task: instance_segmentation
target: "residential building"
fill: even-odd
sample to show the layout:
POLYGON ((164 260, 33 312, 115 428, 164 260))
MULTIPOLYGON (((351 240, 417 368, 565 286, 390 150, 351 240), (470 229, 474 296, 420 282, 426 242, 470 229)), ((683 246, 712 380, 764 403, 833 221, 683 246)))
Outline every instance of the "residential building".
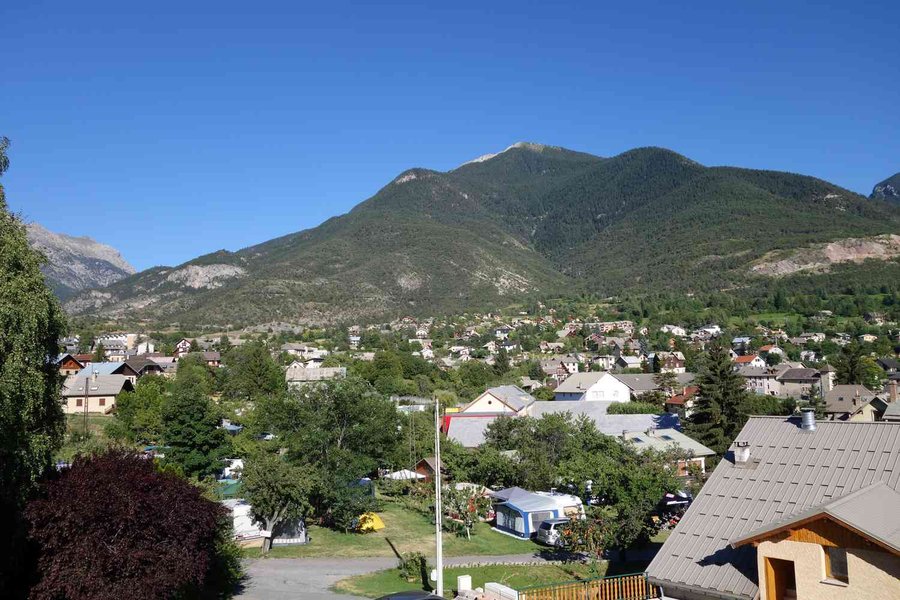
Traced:
POLYGON ((666 400, 665 406, 666 412, 679 415, 681 419, 690 417, 693 412, 694 406, 698 398, 699 386, 693 385, 689 386, 685 386, 680 393, 674 394, 666 400))
POLYGON ((488 414, 523 415, 529 405, 536 401, 534 397, 517 386, 509 385, 504 385, 490 388, 481 394, 471 402, 461 408, 460 413, 479 414, 477 413, 488 414))
POLYGON ((94 374, 101 375, 120 375, 124 376, 134 385, 140 376, 139 372, 127 362, 98 362, 96 363, 91 363, 73 377, 81 378, 88 377, 94 374))
POLYGON ((637 450, 652 450, 662 452, 672 450, 681 450, 688 453, 687 457, 676 462, 676 475, 683 477, 689 474, 689 465, 695 465, 700 468, 701 473, 705 473, 705 459, 715 455, 714 451, 674 428, 657 429, 653 428, 639 431, 625 431, 618 437, 623 440, 634 445, 637 450))
POLYGON ((145 375, 159 375, 163 374, 163 367, 152 359, 145 357, 134 357, 126 360, 124 364, 136 373, 138 378, 142 377, 145 375))
POLYGON ((671 352, 656 352, 654 361, 658 367, 659 372, 668 373, 686 373, 686 362, 684 354, 678 350, 671 352))
POLYGON ((830 418, 836 420, 865 421, 873 421, 880 417, 886 407, 886 403, 877 397, 876 393, 862 385, 854 384, 835 385, 834 388, 824 395, 826 415, 830 418))
POLYGON ((309 360, 315 358, 323 358, 329 354, 328 350, 318 348, 316 346, 303 343, 285 343, 280 347, 281 351, 304 360, 309 360))
POLYGON ((763 369, 767 366, 766 362, 760 356, 753 354, 743 355, 738 356, 733 359, 734 367, 736 371, 743 367, 751 367, 763 369))
POLYGON ((624 431, 645 431, 649 429, 680 429, 680 420, 677 414, 608 414, 607 410, 612 401, 535 401, 518 414, 506 413, 481 413, 463 412, 446 415, 442 427, 447 436, 467 448, 479 447, 484 443, 488 427, 498 418, 505 416, 527 416, 539 418, 546 414, 571 414, 574 418, 585 417, 592 421, 599 432, 612 436, 618 436, 624 431))
POLYGON ((665 597, 682 600, 839 600, 866 600, 900 598, 900 517, 898 492, 900 467, 900 423, 821 421, 799 417, 751 417, 722 461, 648 567, 647 574, 651 583, 662 588, 665 597))
POLYGON ((173 355, 177 358, 181 356, 190 352, 192 346, 192 342, 186 338, 183 338, 175 344, 173 355))
POLYGON ((668 333, 676 337, 687 337, 687 330, 679 325, 663 325, 659 330, 664 333, 668 333))
MULTIPOLYGON (((573 374, 567 378, 554 389, 554 396, 556 400, 565 401, 594 401, 614 398, 603 398, 607 387, 599 384, 600 379, 611 375, 605 372, 587 372, 573 374)), ((622 401, 627 401, 627 392, 620 396, 622 401)), ((617 384, 625 388, 623 383, 617 384)))
MULTIPOLYGON (((656 375, 651 373, 647 374, 642 373, 640 374, 611 374, 611 376, 619 382, 627 387, 629 392, 629 400, 638 400, 641 395, 651 392, 661 391, 656 382, 656 375)), ((694 373, 678 373, 674 375, 678 386, 682 388, 692 383, 695 377, 694 373)), ((610 400, 614 398, 606 397, 605 399, 610 400)))
POLYGON ((616 367, 623 370, 628 369, 642 369, 644 362, 642 357, 638 356, 631 356, 622 354, 617 357, 615 364, 616 367))
POLYGON ((110 375, 93 373, 85 377, 74 376, 70 377, 63 386, 62 395, 63 410, 67 414, 79 414, 85 412, 85 405, 88 413, 97 413, 108 414, 114 410, 119 396, 123 391, 130 391, 134 389, 132 381, 123 375, 110 375))
POLYGON ((86 365, 80 361, 72 354, 65 353, 59 355, 56 360, 60 375, 67 377, 75 374, 82 370, 86 365))
POLYGON ((743 353, 747 351, 750 347, 752 340, 749 336, 741 336, 733 338, 732 343, 732 349, 739 353, 743 353))

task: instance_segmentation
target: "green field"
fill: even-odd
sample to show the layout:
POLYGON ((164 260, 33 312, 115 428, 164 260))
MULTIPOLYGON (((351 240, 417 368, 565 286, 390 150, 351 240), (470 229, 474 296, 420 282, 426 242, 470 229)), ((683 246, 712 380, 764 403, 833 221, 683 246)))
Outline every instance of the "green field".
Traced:
MULTIPOLYGON (((435 543, 434 526, 430 518, 386 499, 380 515, 386 526, 380 531, 365 534, 353 533, 347 534, 312 525, 308 528, 312 540, 304 546, 281 547, 273 548, 269 555, 274 558, 315 557, 331 557, 348 558, 390 556, 417 551, 429 555, 433 550, 435 543)), ((521 540, 493 531, 487 523, 479 523, 470 541, 447 532, 442 536, 445 556, 492 555, 527 554, 544 548, 529 540, 521 540)), ((249 549, 244 552, 246 557, 259 557, 260 549, 249 549)))

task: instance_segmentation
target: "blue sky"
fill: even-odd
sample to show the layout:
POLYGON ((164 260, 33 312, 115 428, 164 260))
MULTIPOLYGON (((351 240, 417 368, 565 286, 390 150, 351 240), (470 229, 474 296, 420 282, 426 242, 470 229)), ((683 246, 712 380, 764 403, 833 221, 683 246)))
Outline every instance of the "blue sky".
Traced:
POLYGON ((444 170, 522 139, 609 156, 646 144, 669 147, 701 162, 793 171, 818 176, 866 194, 876 182, 900 170, 900 59, 898 2, 846 3, 844 8, 797 2, 563 3, 531 2, 426 3, 259 2, 28 2, 0 3, 0 134, 12 138, 11 168, 3 180, 11 208, 53 230, 92 237, 115 246, 138 268, 177 263, 222 248, 233 250, 315 225, 362 202, 404 169, 419 166, 444 170))

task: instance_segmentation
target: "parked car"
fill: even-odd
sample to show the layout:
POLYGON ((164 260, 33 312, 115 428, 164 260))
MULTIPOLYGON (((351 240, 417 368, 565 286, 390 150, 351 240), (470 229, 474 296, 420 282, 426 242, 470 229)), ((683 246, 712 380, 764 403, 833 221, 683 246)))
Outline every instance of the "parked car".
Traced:
POLYGON ((539 527, 536 534, 536 540, 540 543, 550 546, 558 547, 563 545, 563 541, 561 531, 564 526, 571 522, 569 518, 553 518, 544 520, 539 527))

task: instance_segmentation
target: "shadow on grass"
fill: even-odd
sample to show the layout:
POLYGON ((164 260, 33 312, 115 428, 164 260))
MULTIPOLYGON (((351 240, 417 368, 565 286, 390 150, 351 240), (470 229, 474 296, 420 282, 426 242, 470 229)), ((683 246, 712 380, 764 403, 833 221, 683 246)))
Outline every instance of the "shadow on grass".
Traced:
POLYGON ((402 560, 402 556, 401 554, 394 544, 390 539, 390 538, 385 537, 385 540, 398 560, 402 560))

